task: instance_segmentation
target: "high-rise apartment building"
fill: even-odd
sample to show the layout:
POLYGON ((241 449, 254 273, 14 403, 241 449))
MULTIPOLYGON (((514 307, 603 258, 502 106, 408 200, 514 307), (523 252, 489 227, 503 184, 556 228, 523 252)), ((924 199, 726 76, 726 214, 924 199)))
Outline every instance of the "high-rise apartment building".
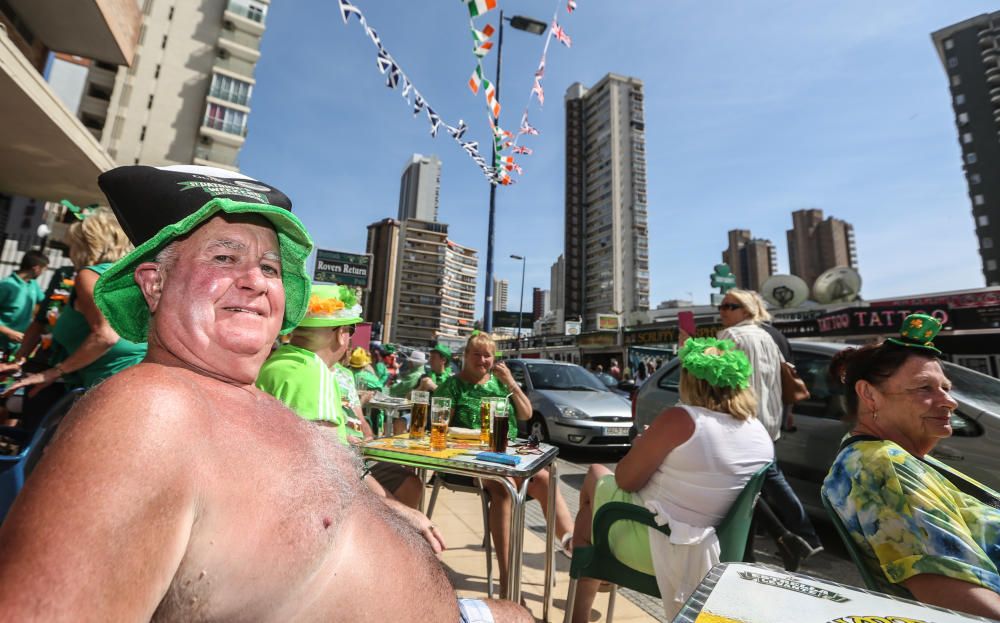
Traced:
POLYGON ((839 266, 845 266, 857 269, 858 265, 856 254, 853 226, 847 222, 831 217, 824 220, 822 209, 803 209, 792 213, 793 228, 787 231, 787 239, 791 274, 801 277, 810 287, 824 270, 839 266))
POLYGON ((418 154, 414 154, 407 163, 403 170, 401 177, 398 216, 399 220, 414 219, 425 221, 437 221, 439 204, 441 162, 435 155, 425 156, 418 154))
POLYGON ((91 65, 78 114, 118 164, 198 164, 238 170, 238 154, 246 139, 256 67, 270 0, 193 0, 185 3, 172 0, 141 0, 143 17, 136 60, 127 71, 115 71, 99 64, 91 65))
POLYGON ((476 251, 448 239, 448 225, 440 223, 410 219, 403 221, 385 219, 369 225, 366 251, 373 255, 372 267, 373 279, 365 311, 366 321, 381 323, 381 336, 383 340, 410 346, 427 348, 440 340, 457 346, 467 338, 473 329, 474 319, 477 264, 476 251))
POLYGON ((565 309, 565 265, 564 256, 560 255, 550 268, 550 311, 561 310, 565 309))
POLYGON ((566 127, 564 275, 564 308, 566 317, 582 316, 585 330, 596 329, 596 313, 628 314, 649 309, 649 273, 643 86, 637 78, 608 74, 590 89, 574 82, 565 95, 566 127))
POLYGON ((532 320, 538 320, 550 311, 550 290, 534 287, 532 293, 532 320))
POLYGON ((971 18, 933 33, 932 38, 947 76, 962 157, 963 171, 967 182, 972 214, 986 285, 1000 285, 1000 182, 995 173, 1000 165, 1000 142, 997 138, 1000 127, 1000 11, 971 18))
POLYGON ((509 283, 508 279, 494 278, 493 282, 494 304, 494 311, 508 311, 509 283))
POLYGON ((365 321, 372 323, 375 335, 380 339, 387 338, 387 330, 391 325, 397 299, 396 292, 396 271, 398 263, 399 239, 401 223, 396 219, 386 218, 368 226, 366 253, 373 255, 370 267, 371 276, 371 288, 368 292, 363 308, 365 321))
POLYGON ((728 235, 728 249, 722 252, 722 261, 728 265, 736 279, 737 287, 747 289, 758 290, 766 279, 777 272, 777 261, 776 250, 770 240, 752 238, 750 230, 729 230, 728 235))

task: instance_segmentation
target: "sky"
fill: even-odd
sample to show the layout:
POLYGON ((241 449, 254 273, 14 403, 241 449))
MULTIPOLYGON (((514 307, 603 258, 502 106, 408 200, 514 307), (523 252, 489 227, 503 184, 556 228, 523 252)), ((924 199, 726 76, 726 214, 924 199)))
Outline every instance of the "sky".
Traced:
MULTIPOLYGON (((738 228, 775 243, 780 274, 789 270, 786 236, 794 209, 815 208, 854 225, 864 299, 985 286, 946 77, 929 33, 996 8, 995 2, 922 0, 816 2, 679 0, 577 0, 577 10, 568 15, 565 0, 497 0, 499 9, 549 22, 554 14, 572 40, 571 49, 552 42, 547 58, 544 108, 528 97, 545 38, 512 29, 504 29, 500 125, 516 130, 524 107, 541 135, 522 139, 535 153, 517 158, 525 172, 497 193, 495 275, 510 280, 510 309, 516 309, 521 266, 510 254, 526 256, 525 308, 530 310, 532 287, 550 288, 550 267, 563 250, 564 93, 575 81, 591 87, 609 72, 640 78, 644 82, 649 224, 651 307, 666 299, 710 300, 709 276, 727 244, 726 231, 738 228)), ((344 26, 335 0, 298 0, 271 3, 257 72, 247 139, 239 163, 243 172, 275 185, 288 194, 319 248, 364 253, 368 224, 397 215, 400 174, 412 153, 435 154, 442 160, 439 220, 449 225, 449 238, 480 251, 477 311, 481 315, 485 266, 489 186, 478 167, 444 131, 432 139, 425 115, 414 117, 399 88, 390 91, 376 66, 376 49, 354 18, 344 26)), ((447 124, 468 123, 467 140, 490 141, 485 100, 465 85, 476 64, 463 0, 353 0, 407 76, 447 124)), ((498 22, 497 9, 475 20, 478 28, 498 22)), ((495 49, 483 63, 489 77, 495 72, 495 49)))

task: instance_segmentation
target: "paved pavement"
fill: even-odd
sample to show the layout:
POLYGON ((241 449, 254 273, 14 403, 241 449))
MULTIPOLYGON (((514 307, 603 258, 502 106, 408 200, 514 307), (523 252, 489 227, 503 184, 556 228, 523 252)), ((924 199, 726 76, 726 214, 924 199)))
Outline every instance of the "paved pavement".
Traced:
MULTIPOLYGON (((432 518, 443 529, 449 548, 441 557, 447 571, 460 596, 486 597, 485 556, 482 548, 483 528, 480 503, 475 495, 442 490, 432 518)), ((526 508, 526 528, 523 576, 523 592, 526 604, 536 617, 541 621, 544 577, 544 540, 545 523, 539 505, 529 502, 526 508)), ((861 579, 843 549, 837 536, 826 522, 817 522, 817 528, 826 550, 804 563, 798 572, 850 585, 863 586, 861 579)), ((559 460, 560 490, 574 516, 578 510, 579 490, 590 463, 599 462, 612 468, 620 455, 590 451, 586 452, 567 450, 562 452, 559 460)), ((615 621, 664 621, 665 617, 660 600, 628 590, 620 590, 615 609, 615 621)), ((562 621, 568 581, 569 560, 564 556, 556 554, 556 584, 550 621, 562 621)), ((756 539, 757 562, 782 568, 773 543, 766 535, 756 539)), ((590 621, 604 620, 607 604, 607 594, 599 594, 590 621)))

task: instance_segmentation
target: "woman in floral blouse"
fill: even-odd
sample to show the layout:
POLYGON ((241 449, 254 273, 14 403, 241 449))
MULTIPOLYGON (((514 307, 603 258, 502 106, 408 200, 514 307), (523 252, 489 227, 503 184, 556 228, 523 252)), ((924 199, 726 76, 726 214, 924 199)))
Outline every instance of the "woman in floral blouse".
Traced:
POLYGON ((951 388, 932 342, 941 324, 930 316, 916 314, 906 317, 900 338, 890 338, 881 344, 842 351, 831 364, 831 374, 845 383, 848 412, 858 419, 852 434, 846 439, 824 483, 823 492, 860 550, 872 574, 882 582, 884 591, 967 613, 1000 618, 1000 512, 997 508, 998 494, 928 456, 938 441, 951 435, 950 414, 958 406, 949 394, 951 388))

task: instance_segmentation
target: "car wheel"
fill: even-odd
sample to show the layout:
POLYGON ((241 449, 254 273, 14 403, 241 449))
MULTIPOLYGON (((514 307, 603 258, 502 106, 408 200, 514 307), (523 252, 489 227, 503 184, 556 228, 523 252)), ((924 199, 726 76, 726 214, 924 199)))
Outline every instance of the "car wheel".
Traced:
POLYGON ((534 435, 538 438, 540 442, 547 443, 549 442, 549 438, 547 426, 542 416, 536 413, 529 422, 529 435, 534 435))

